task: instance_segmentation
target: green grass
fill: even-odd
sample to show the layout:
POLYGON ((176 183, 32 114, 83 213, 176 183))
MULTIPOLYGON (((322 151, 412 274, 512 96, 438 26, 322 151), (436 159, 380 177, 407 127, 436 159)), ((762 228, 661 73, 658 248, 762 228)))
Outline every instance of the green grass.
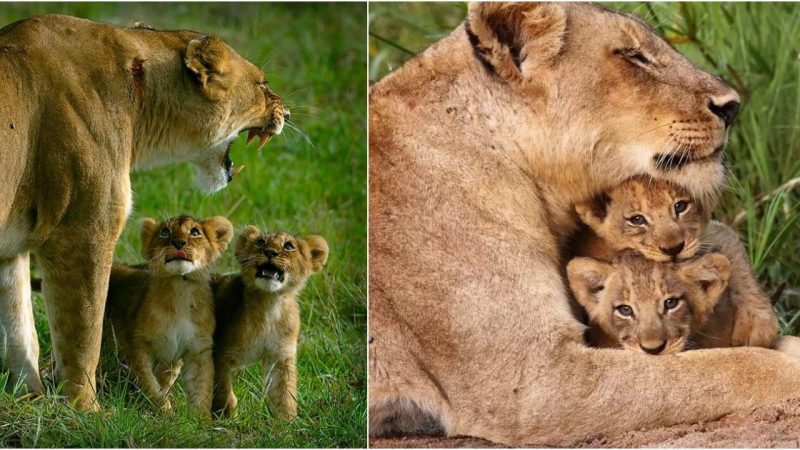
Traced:
MULTIPOLYGON (((140 262, 138 232, 141 219, 187 213, 199 217, 224 214, 238 227, 254 223, 266 229, 323 235, 331 245, 327 269, 312 279, 301 297, 303 341, 299 349, 299 417, 291 423, 271 418, 265 403, 260 368, 246 370, 234 385, 240 404, 238 417, 203 425, 187 417, 185 398, 179 388, 172 403, 179 409, 175 414, 155 415, 113 361, 100 393, 101 413, 78 414, 53 397, 35 400, 19 400, 8 394, 0 394, 0 446, 93 447, 365 447, 366 439, 366 56, 364 50, 366 4, 288 4, 30 3, 4 4, 0 11, 0 25, 39 13, 64 13, 129 27, 137 20, 162 29, 188 28, 218 35, 251 61, 263 67, 271 88, 282 96, 292 110, 292 121, 307 137, 288 129, 260 153, 246 147, 242 135, 232 147, 232 160, 247 167, 227 189, 208 197, 194 190, 193 169, 185 164, 132 175, 135 207, 117 247, 115 259, 120 262, 140 262)), ((44 367, 51 349, 41 298, 36 298, 35 311, 44 367)), ((220 272, 235 271, 237 267, 230 250, 217 266, 220 272)))
MULTIPOLYGON (((658 29, 684 54, 703 68, 724 78, 742 94, 743 105, 731 132, 726 163, 730 170, 727 185, 714 217, 734 225, 744 240, 755 271, 769 295, 776 299, 775 308, 779 315, 782 334, 798 334, 800 330, 800 236, 798 201, 800 163, 800 5, 793 3, 620 3, 608 5, 637 14, 658 29)), ((374 82, 447 33, 465 18, 466 3, 377 3, 370 6, 370 81, 374 82)))

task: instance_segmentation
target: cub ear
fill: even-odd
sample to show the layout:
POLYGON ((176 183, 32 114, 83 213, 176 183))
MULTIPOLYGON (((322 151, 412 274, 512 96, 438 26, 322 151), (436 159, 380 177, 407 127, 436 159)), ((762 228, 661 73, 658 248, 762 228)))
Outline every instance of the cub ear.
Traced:
POLYGON ((154 236, 158 231, 158 223, 154 219, 150 218, 144 218, 142 222, 140 230, 140 245, 142 256, 149 261, 150 259, 149 244, 154 236))
POLYGON ((496 71, 502 78, 515 79, 521 77, 531 79, 536 69, 548 65, 563 47, 567 28, 567 15, 563 5, 553 3, 505 2, 470 3, 466 28, 471 43, 477 55, 488 69, 496 71))
POLYGON ((205 36, 190 41, 187 46, 184 61, 186 67, 195 77, 202 92, 208 97, 213 99, 218 97, 227 90, 230 81, 226 71, 230 57, 228 48, 217 36, 205 36))
POLYGON ((235 254, 238 260, 241 262, 242 258, 245 254, 247 250, 247 243, 251 240, 257 236, 261 234, 261 232, 256 226, 252 225, 248 225, 241 231, 236 245, 235 254))
POLYGON ((222 216, 216 216, 205 219, 201 223, 205 233, 218 248, 220 253, 226 250, 233 236, 233 225, 228 219, 222 216))
POLYGON ((608 206, 612 199, 605 193, 604 193, 582 202, 575 203, 575 210, 581 221, 596 231, 603 225, 608 213, 608 206))
POLYGON ((320 272, 323 268, 327 261, 329 253, 329 248, 327 242, 322 236, 312 235, 304 239, 310 248, 312 267, 314 273, 320 272))
POLYGON ((720 296, 727 287, 730 274, 731 266, 729 261, 724 255, 717 253, 711 253, 682 264, 679 270, 679 275, 681 279, 695 287, 702 297, 697 300, 713 306, 718 300, 720 296))
POLYGON ((571 260, 567 266, 567 274, 570 287, 579 303, 590 313, 599 305, 602 291, 606 288, 607 283, 610 277, 614 272, 614 267, 610 264, 592 258, 578 257, 571 260))

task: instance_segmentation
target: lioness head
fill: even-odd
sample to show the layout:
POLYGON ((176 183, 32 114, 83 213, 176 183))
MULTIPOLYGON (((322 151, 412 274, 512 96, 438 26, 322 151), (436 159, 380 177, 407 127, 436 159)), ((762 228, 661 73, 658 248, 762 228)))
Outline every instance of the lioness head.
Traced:
POLYGON ((328 259, 328 243, 320 236, 311 236, 301 239, 285 232, 263 233, 256 227, 251 225, 246 227, 241 234, 235 251, 237 259, 242 267, 242 276, 246 284, 254 286, 271 293, 280 293, 294 291, 302 288, 309 276, 322 270, 328 259))
POLYGON ((725 256, 715 253, 707 254, 696 259, 680 263, 660 263, 649 260, 634 252, 623 252, 610 264, 589 258, 576 258, 570 261, 567 268, 569 283, 576 298, 588 313, 591 326, 599 328, 622 347, 650 354, 668 354, 682 351, 688 342, 690 335, 704 324, 727 285, 730 272, 730 263, 725 256))
POLYGON ((212 192, 225 187, 242 168, 234 166, 229 155, 230 145, 240 132, 248 131, 248 143, 259 137, 259 151, 273 135, 280 134, 290 114, 280 97, 271 91, 261 70, 241 56, 218 38, 187 31, 165 32, 139 27, 128 32, 135 33, 144 42, 154 44, 149 53, 133 59, 131 66, 134 96, 141 107, 134 134, 134 167, 151 166, 180 161, 188 161, 196 165, 198 186, 205 191, 212 192), (177 51, 181 59, 174 58, 177 51))
POLYGON ((624 182, 617 187, 589 201, 576 204, 576 211, 581 219, 585 223, 612 248, 617 251, 632 249, 637 251, 649 259, 659 261, 682 260, 692 258, 700 247, 699 239, 710 219, 708 211, 702 204, 693 200, 686 190, 664 180, 651 180, 644 177, 634 177, 624 182))
POLYGON ((543 123, 531 123, 531 129, 541 134, 531 138, 551 148, 571 149, 567 152, 553 152, 552 158, 569 158, 553 162, 553 166, 576 167, 576 158, 585 164, 585 184, 602 184, 640 174, 670 180, 689 189, 695 197, 713 197, 723 178, 722 155, 727 139, 727 131, 738 111, 739 95, 721 79, 700 69, 680 54, 648 25, 634 16, 608 10, 600 6, 582 3, 487 3, 470 4, 466 31, 476 56, 494 79, 507 85, 530 103, 531 117, 543 123))
POLYGON ((185 275, 196 272, 202 269, 209 269, 213 262, 226 250, 231 239, 233 230, 232 225, 225 217, 217 216, 200 221, 188 216, 175 216, 166 221, 159 223, 152 219, 148 218, 143 221, 140 233, 143 256, 147 259, 150 270, 158 274, 171 275, 185 275))

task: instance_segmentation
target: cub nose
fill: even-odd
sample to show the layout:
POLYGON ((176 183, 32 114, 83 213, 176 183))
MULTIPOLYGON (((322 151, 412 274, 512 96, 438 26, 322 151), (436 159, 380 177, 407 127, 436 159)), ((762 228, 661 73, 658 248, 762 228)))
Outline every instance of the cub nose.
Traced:
POLYGON ((652 355, 656 355, 660 353, 665 349, 667 342, 665 339, 659 346, 655 347, 646 347, 645 345, 641 344, 640 343, 640 348, 645 352, 652 355))
POLYGON ((266 249, 264 252, 264 253, 267 257, 272 258, 278 256, 278 252, 272 249, 266 249))
POLYGON ((686 242, 681 242, 681 243, 673 247, 669 248, 660 248, 661 252, 669 256, 670 256, 674 257, 680 254, 680 252, 684 249, 685 243, 686 242))
POLYGON ((180 249, 186 245, 187 241, 183 240, 172 240, 172 244, 176 249, 180 249))
POLYGON ((709 98, 707 106, 711 112, 724 121, 726 127, 730 126, 737 114, 740 106, 739 100, 732 100, 724 101, 724 103, 720 103, 713 98, 709 98))
POLYGON ((288 108, 284 108, 284 120, 287 122, 289 122, 291 117, 291 114, 289 109, 288 108))

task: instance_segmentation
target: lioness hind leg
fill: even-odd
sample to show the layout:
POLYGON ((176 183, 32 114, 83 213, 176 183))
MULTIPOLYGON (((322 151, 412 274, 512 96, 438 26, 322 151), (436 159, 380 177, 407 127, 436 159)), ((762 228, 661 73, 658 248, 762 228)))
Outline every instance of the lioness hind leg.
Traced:
POLYGON ((5 364, 11 375, 7 388, 12 389, 16 384, 18 380, 22 380, 29 391, 41 395, 44 391, 39 372, 39 344, 34 322, 33 311, 31 299, 29 253, 24 253, 10 259, 0 261, 0 337, 5 364))

